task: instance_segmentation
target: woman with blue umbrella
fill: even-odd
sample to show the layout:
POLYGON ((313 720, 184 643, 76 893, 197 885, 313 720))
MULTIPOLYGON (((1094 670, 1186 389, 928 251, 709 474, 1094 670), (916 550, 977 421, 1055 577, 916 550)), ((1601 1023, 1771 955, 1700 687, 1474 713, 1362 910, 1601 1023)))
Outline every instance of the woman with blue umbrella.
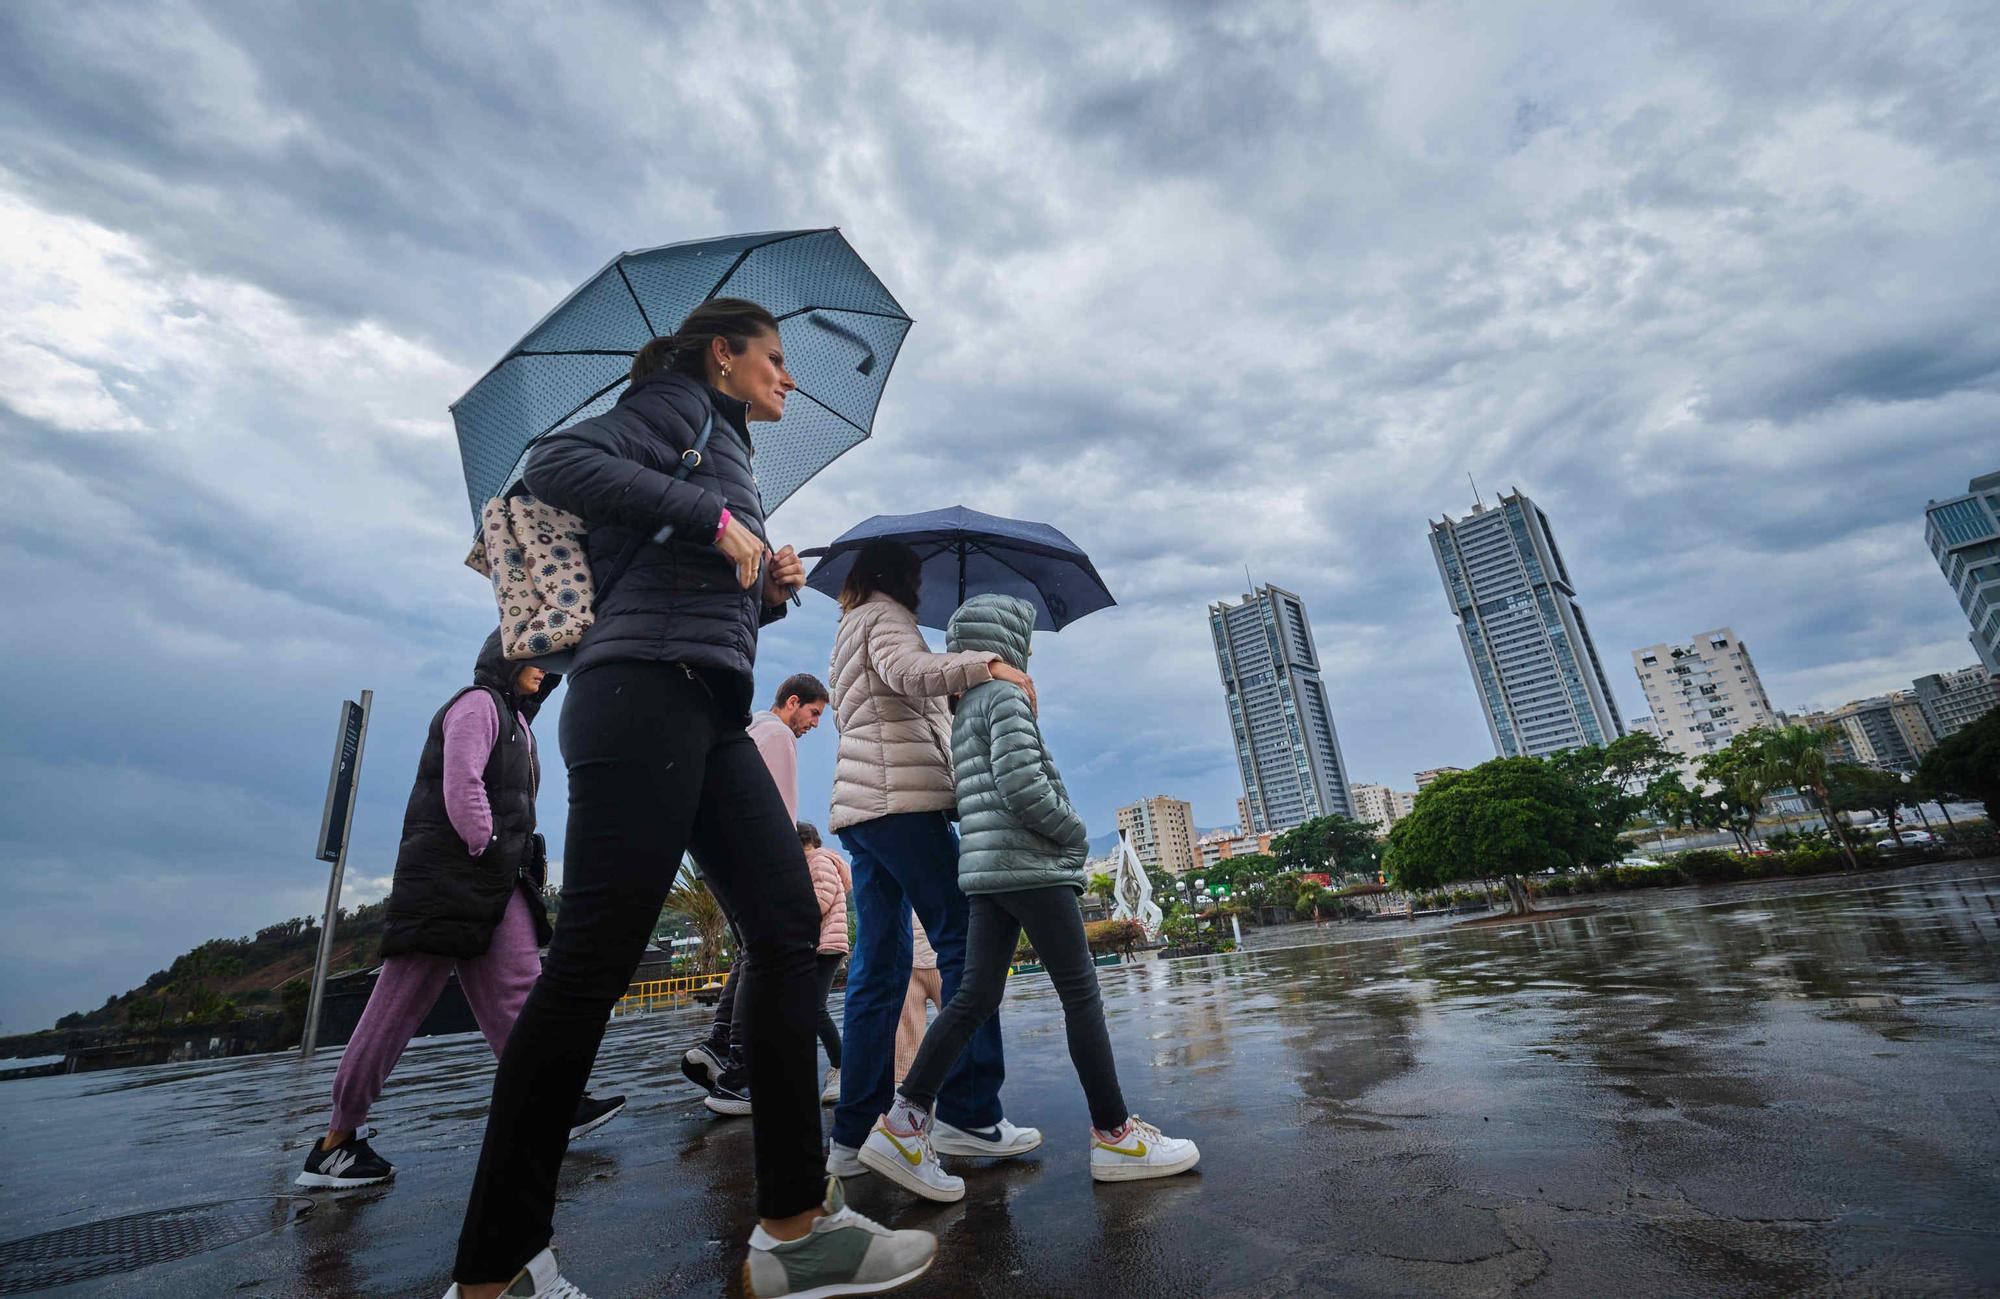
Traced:
POLYGON ((678 330, 639 349, 625 390, 611 410, 539 440, 523 474, 534 495, 585 520, 592 566, 610 563, 634 535, 655 539, 636 551, 577 651, 559 735, 571 786, 563 903, 543 970, 513 1029, 500 1063, 448 1299, 585 1299, 560 1273, 550 1245, 558 1175, 568 1127, 616 999, 625 991, 685 853, 691 851, 744 942, 743 1008, 752 1091, 758 1224, 751 1234, 744 1290, 761 1298, 882 1293, 922 1274, 936 1257, 936 1238, 923 1231, 891 1231, 846 1208, 837 1182, 822 1190, 816 1038, 819 911, 791 818, 747 730, 758 628, 781 615, 804 572, 790 549, 769 549, 748 423, 780 421, 793 386, 776 318, 751 301, 712 298, 686 316, 678 330), (683 478, 675 474, 706 423, 713 428, 706 452, 683 478))

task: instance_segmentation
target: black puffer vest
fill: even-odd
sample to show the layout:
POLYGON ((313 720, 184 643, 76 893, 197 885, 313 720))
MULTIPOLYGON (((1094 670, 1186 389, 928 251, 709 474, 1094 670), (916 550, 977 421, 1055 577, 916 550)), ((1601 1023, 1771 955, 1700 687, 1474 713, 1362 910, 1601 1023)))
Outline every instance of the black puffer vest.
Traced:
POLYGON ((497 630, 483 646, 471 687, 460 691, 433 717, 406 812, 402 838, 386 913, 380 955, 428 954, 463 959, 483 956, 516 888, 522 891, 533 913, 539 942, 547 943, 551 931, 540 891, 547 871, 539 835, 535 834, 539 763, 527 739, 528 722, 561 678, 548 674, 534 698, 518 699, 511 688, 514 666, 503 660, 497 630), (500 732, 484 769, 483 781, 493 816, 493 837, 480 855, 472 855, 449 820, 444 795, 444 720, 453 705, 471 691, 485 691, 499 708, 500 732))

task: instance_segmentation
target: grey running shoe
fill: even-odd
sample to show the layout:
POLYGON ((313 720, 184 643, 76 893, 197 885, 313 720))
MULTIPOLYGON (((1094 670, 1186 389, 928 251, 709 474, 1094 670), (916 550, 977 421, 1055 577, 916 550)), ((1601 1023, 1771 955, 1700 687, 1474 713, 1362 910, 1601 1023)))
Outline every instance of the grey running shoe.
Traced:
MULTIPOLYGON (((502 1299, 590 1299, 585 1293, 561 1276, 556 1255, 552 1249, 545 1248, 527 1263, 502 1294, 502 1299)), ((443 1299, 460 1299, 462 1292, 455 1282, 445 1293, 443 1299)))
POLYGON ((760 1226, 753 1230, 743 1273, 743 1292, 752 1299, 833 1299, 837 1296, 872 1295, 891 1291, 924 1275, 935 1260, 938 1248, 935 1236, 924 1230, 891 1230, 846 1207, 838 1178, 830 1180, 824 1216, 815 1220, 808 1235, 792 1242, 778 1242, 760 1226))

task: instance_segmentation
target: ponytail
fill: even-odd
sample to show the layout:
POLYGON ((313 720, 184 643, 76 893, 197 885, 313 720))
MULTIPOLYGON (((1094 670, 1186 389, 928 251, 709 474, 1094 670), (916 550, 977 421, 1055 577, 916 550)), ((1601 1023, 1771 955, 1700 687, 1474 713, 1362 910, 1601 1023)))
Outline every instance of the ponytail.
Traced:
POLYGON ((697 305, 674 333, 653 338, 636 352, 630 374, 631 383, 638 382, 663 369, 706 380, 706 358, 711 340, 719 337, 725 340, 734 355, 745 353, 752 338, 766 332, 777 333, 779 324, 768 309, 744 299, 714 298, 697 305))

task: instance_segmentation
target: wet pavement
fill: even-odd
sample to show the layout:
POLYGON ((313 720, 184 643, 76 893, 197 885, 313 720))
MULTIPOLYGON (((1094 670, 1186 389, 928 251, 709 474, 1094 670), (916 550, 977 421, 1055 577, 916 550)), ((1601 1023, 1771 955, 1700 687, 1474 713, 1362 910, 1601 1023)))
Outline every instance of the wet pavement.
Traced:
MULTIPOLYGON (((1058 1005, 1045 979, 1017 980, 1006 1002, 1009 1116, 1049 1133, 1045 1148, 1015 1163, 971 1167, 963 1203, 925 1206, 870 1177, 849 1183, 858 1209, 941 1235, 941 1263, 909 1296, 1522 1296, 1994 1294, 2000 1279, 2000 863, 1959 863, 1902 872, 1600 899, 1595 915, 1525 925, 1411 932, 1380 924, 1293 931, 1318 944, 1104 970, 1105 1000, 1128 1099, 1142 1115, 1203 1145, 1200 1171, 1171 1181, 1097 1187, 1086 1174, 1084 1105, 1068 1064, 1058 1005)), ((324 1115, 335 1055, 305 1065, 281 1056, 0 1084, 0 1236, 14 1237, 150 1210, 282 1196, 324 1115)), ((389 1187, 311 1197, 310 1212, 268 1199, 269 1230, 241 1207, 227 1211, 258 1234, 139 1271, 37 1292, 51 1295, 290 1299, 440 1295, 480 1133, 492 1058, 474 1035, 415 1043, 373 1117, 399 1176, 389 1187)), ((556 1240, 573 1278, 599 1299, 735 1293, 749 1207, 749 1123, 711 1117, 674 1066, 704 1016, 691 1010, 620 1021, 609 1032, 592 1089, 631 1095, 626 1114, 570 1151, 556 1240)))

